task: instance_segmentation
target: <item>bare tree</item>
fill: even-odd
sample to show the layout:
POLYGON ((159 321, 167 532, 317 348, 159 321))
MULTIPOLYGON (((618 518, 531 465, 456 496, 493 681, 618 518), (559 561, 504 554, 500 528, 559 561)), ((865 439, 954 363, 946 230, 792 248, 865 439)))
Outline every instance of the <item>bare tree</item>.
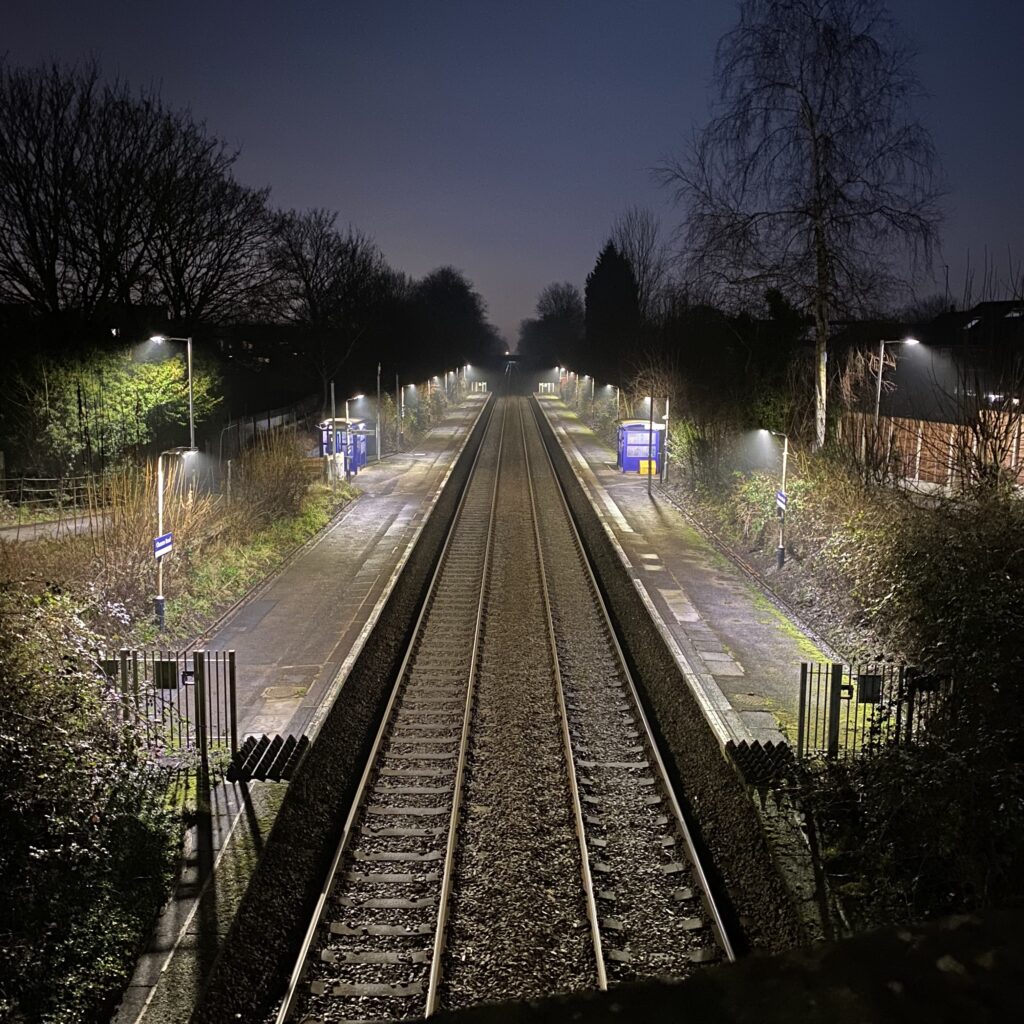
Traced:
POLYGON ((583 298, 578 287, 570 282, 551 283, 544 287, 538 297, 536 308, 537 316, 541 319, 551 319, 571 321, 578 320, 581 328, 584 315, 584 307, 583 298))
POLYGON ((666 247, 662 240, 659 220, 649 209, 633 206, 617 217, 612 227, 611 240, 630 263, 636 280, 638 300, 641 314, 646 321, 652 321, 656 314, 660 294, 666 280, 668 263, 666 247))
POLYGON ((269 189, 255 190, 240 185, 214 162, 196 165, 175 176, 163 214, 158 220, 150 248, 150 264, 158 290, 156 294, 173 319, 183 321, 223 321, 255 312, 271 274, 267 253, 269 218, 266 205, 269 189))
POLYGON ((99 100, 98 69, 93 65, 71 72, 56 65, 28 71, 0 64, 0 297, 9 301, 27 303, 40 313, 52 313, 83 304, 83 293, 99 290, 75 273, 68 260, 68 232, 78 179, 78 160, 88 144, 92 120, 99 100))
POLYGON ((910 116, 910 103, 917 89, 909 51, 879 0, 742 0, 738 25, 718 43, 715 67, 719 112, 696 138, 691 155, 664 167, 661 175, 688 212, 682 237, 693 273, 723 284, 743 299, 774 285, 813 313, 816 355, 815 438, 823 445, 826 431, 826 355, 830 318, 874 307, 900 280, 899 257, 930 261, 939 219, 934 150, 928 132, 910 116))
POLYGON ((377 311, 395 287, 394 279, 382 255, 371 238, 350 227, 344 235, 335 226, 337 213, 322 209, 313 209, 302 213, 292 211, 278 215, 274 226, 269 260, 277 278, 278 316, 307 328, 310 355, 326 391, 328 383, 345 362, 377 311))
POLYGON ((32 69, 11 68, 0 62, 0 298, 26 304, 42 314, 72 311, 88 318, 107 303, 163 302, 177 319, 221 318, 238 309, 264 282, 265 191, 251 191, 233 181, 230 170, 237 156, 186 112, 171 112, 153 93, 133 93, 119 80, 104 85, 94 62, 75 69, 55 65, 32 69))

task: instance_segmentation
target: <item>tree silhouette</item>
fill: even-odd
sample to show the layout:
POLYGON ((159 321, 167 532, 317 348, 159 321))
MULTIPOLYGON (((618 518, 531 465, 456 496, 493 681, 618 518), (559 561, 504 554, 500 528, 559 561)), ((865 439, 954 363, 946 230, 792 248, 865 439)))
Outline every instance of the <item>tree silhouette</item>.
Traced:
POLYGON ((538 366, 548 367, 557 364, 574 364, 582 354, 585 316, 583 299, 578 288, 572 282, 551 283, 540 292, 536 308, 537 318, 521 321, 518 354, 538 366))
POLYGON ((600 252, 594 268, 587 278, 585 290, 585 332, 586 346, 584 358, 591 368, 588 372, 619 381, 624 367, 639 347, 640 315, 637 283, 628 260, 610 240, 600 252))
POLYGON ((683 239, 693 275, 724 285, 741 302, 776 287, 813 315, 816 348, 815 429, 817 444, 824 444, 826 427, 826 354, 830 319, 839 314, 858 315, 879 304, 901 279, 899 257, 930 257, 939 218, 932 143, 926 130, 910 117, 910 102, 917 89, 909 52, 879 0, 742 0, 739 23, 718 44, 715 68, 719 112, 696 138, 691 155, 664 168, 662 177, 688 211, 683 239))

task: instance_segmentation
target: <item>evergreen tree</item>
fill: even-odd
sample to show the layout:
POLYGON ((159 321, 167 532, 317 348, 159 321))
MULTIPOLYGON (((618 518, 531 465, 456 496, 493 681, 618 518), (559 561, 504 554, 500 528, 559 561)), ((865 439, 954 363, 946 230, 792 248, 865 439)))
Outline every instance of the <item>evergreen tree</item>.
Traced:
POLYGON ((628 260, 610 240, 600 252, 593 271, 588 276, 585 289, 585 350, 583 371, 608 379, 620 380, 624 369, 635 357, 638 346, 640 327, 640 311, 637 282, 628 260))

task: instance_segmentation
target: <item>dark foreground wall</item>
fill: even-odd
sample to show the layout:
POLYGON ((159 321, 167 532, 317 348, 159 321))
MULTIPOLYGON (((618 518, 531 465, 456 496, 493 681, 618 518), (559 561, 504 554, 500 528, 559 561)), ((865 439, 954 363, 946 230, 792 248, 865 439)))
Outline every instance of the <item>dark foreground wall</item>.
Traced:
POLYGON ((824 943, 772 957, 752 957, 736 964, 709 967, 683 982, 619 987, 610 992, 560 997, 534 1003, 481 1007, 432 1019, 439 1024, 565 1024, 570 1021, 591 1024, 673 1024, 680 1022, 727 1024, 940 1024, 1004 1024, 1019 1017, 1024 1001, 1024 913, 1003 911, 869 933, 840 943, 824 943))
POLYGON ((493 407, 493 400, 481 415, 374 628, 350 672, 315 741, 292 779, 264 850, 191 1020, 197 1024, 244 1021, 255 1022, 265 1018, 284 991, 341 835, 346 809, 350 806, 426 590, 493 407))
POLYGON ((650 617, 627 572, 535 399, 532 404, 543 436, 587 550, 652 726, 656 731, 666 765, 675 782, 698 843, 709 854, 718 883, 716 896, 727 895, 727 923, 740 952, 745 947, 775 952, 797 945, 804 938, 791 894, 775 868, 757 811, 731 763, 727 760, 662 637, 650 617), (737 926, 742 933, 736 942, 737 926))

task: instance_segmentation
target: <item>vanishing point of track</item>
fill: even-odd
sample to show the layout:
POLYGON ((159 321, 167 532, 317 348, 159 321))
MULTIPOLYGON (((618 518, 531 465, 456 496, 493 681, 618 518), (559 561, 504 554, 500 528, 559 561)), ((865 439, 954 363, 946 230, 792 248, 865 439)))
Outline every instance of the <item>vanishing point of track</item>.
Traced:
POLYGON ((478 1003, 539 997, 552 992, 604 988, 617 981, 690 973, 696 964, 734 956, 527 399, 498 399, 406 653, 277 1021, 359 1021, 413 1019, 478 1003))

